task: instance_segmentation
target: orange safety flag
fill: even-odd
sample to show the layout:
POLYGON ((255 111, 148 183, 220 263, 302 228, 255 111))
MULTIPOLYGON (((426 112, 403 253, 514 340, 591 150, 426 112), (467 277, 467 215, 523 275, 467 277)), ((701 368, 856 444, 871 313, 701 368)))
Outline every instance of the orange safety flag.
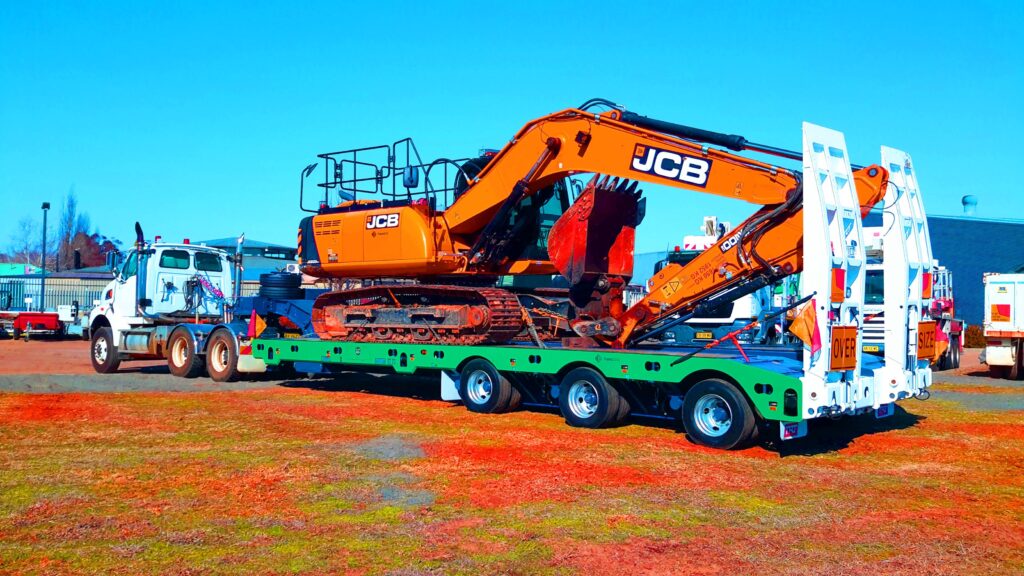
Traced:
POLYGON ((821 349, 821 337, 816 318, 816 303, 814 298, 809 303, 805 305, 795 317, 789 328, 790 332, 803 342, 806 346, 810 347, 812 355, 818 353, 821 349))

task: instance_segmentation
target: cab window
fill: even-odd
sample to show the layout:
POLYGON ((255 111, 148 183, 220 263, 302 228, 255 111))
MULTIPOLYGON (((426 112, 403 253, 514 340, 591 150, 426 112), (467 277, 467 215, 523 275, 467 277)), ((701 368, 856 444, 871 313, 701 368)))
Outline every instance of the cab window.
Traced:
POLYGON ((186 250, 164 250, 161 254, 159 264, 160 268, 175 269, 187 269, 190 267, 189 254, 186 250))
POLYGON ((221 258, 215 254, 199 252, 195 254, 195 266, 197 270, 211 272, 222 272, 222 265, 221 258))
POLYGON ((873 305, 884 304, 884 276, 882 270, 868 270, 865 279, 865 304, 873 305))
POLYGON ((136 275, 137 271, 137 259, 138 253, 135 251, 131 251, 122 268, 121 275, 121 279, 127 279, 136 275))

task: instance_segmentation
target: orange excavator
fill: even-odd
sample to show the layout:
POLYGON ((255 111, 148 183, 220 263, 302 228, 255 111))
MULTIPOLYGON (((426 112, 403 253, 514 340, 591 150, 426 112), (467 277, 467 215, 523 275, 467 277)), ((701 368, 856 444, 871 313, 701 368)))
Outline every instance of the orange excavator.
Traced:
MULTIPOLYGON (((360 281, 361 287, 325 293, 314 302, 313 326, 320 338, 383 342, 504 343, 528 333, 540 342, 534 323, 559 315, 523 305, 530 298, 551 302, 558 290, 515 291, 497 286, 497 278, 561 274, 569 286, 561 292, 573 304, 563 320, 585 342, 618 348, 631 346, 704 309, 741 296, 802 269, 802 216, 801 173, 711 146, 799 159, 799 153, 749 142, 742 136, 723 134, 644 117, 604 100, 598 99, 528 122, 503 149, 461 162, 444 159, 424 164, 409 139, 380 149, 387 161, 378 164, 365 160, 374 147, 319 155, 325 164, 324 201, 299 227, 299 257, 304 272, 317 277, 360 281), (687 265, 668 264, 651 280, 649 295, 627 309, 621 295, 632 274, 635 228, 643 220, 645 204, 637 180, 736 199, 761 206, 756 213, 687 265), (453 173, 454 186, 432 187, 431 173, 441 171, 453 173), (582 174, 594 175, 570 205, 570 190, 582 174), (545 215, 559 216, 554 224, 543 243, 545 215), (398 168, 399 144, 405 144, 406 163, 398 168), (400 177, 406 192, 385 189, 400 177), (332 206, 327 197, 336 190, 343 200, 332 206)), ((885 168, 876 165, 855 169, 854 178, 863 215, 882 198, 889 175, 885 168)), ((316 168, 314 163, 303 170, 303 180, 316 168)))

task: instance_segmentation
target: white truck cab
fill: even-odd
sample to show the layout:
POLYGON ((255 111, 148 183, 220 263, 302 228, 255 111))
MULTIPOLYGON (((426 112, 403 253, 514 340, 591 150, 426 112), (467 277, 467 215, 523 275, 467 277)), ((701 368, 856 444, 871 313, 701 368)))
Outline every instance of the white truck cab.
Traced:
MULTIPOLYGON (((161 359, 173 352, 170 340, 176 327, 185 322, 198 326, 223 322, 233 299, 232 271, 234 264, 233 256, 220 249, 183 243, 141 242, 125 254, 110 253, 107 262, 114 275, 90 313, 91 357, 94 368, 100 373, 113 372, 124 359, 161 359)), ((192 337, 192 358, 196 357, 195 341, 192 337)), ((178 347, 187 347, 188 343, 183 340, 178 347)))

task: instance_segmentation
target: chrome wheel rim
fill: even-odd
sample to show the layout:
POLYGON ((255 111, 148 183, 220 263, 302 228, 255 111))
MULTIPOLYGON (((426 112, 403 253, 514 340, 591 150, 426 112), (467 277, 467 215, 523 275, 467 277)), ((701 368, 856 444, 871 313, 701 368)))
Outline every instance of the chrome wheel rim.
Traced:
POLYGON ((475 370, 469 375, 467 383, 467 393, 469 400, 475 404, 485 404, 489 399, 493 392, 493 382, 489 374, 483 370, 475 370))
POLYGON ((187 357, 187 345, 184 338, 177 338, 172 347, 171 354, 171 358, 176 366, 180 367, 185 365, 187 357))
POLYGON ((212 367, 217 372, 222 372, 226 371, 228 363, 228 347, 222 340, 218 340, 213 343, 210 355, 212 367))
POLYGON ((573 415, 581 419, 586 419, 591 417, 597 412, 598 408, 599 398, 597 390, 593 383, 585 380, 581 380, 573 383, 570 387, 568 394, 568 406, 573 415))
POLYGON ((104 364, 108 355, 108 346, 105 338, 98 338, 94 344, 93 347, 94 358, 98 364, 104 364))
POLYGON ((731 427, 732 421, 732 414, 731 409, 724 398, 716 394, 706 394, 695 402, 693 413, 693 419, 699 431, 703 434, 710 437, 719 437, 727 433, 731 427))

